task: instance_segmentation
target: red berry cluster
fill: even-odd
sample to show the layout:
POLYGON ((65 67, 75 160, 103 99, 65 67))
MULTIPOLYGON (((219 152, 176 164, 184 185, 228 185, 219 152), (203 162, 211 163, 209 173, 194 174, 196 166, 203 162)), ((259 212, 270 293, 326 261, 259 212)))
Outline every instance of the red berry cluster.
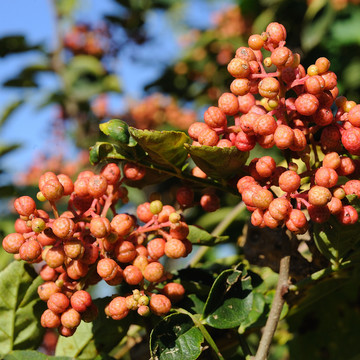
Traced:
POLYGON ((111 48, 115 45, 111 41, 111 35, 108 27, 104 24, 93 28, 89 25, 85 24, 75 24, 66 34, 64 38, 64 46, 75 55, 82 54, 86 54, 98 57, 100 58, 106 54, 115 50, 111 48))
POLYGON ((54 219, 45 210, 37 209, 35 201, 27 195, 17 198, 14 203, 15 209, 20 216, 15 223, 15 232, 6 236, 3 240, 2 247, 17 258, 32 263, 44 263, 39 274, 45 282, 38 288, 39 297, 47 303, 48 308, 41 317, 41 325, 47 328, 58 328, 59 333, 64 336, 71 336, 81 321, 92 321, 97 315, 97 309, 86 289, 103 279, 110 285, 115 286, 124 281, 128 284, 137 288, 131 297, 133 301, 128 300, 124 302, 125 297, 116 297, 108 306, 108 315, 115 319, 125 317, 128 311, 136 309, 140 315, 144 316, 152 312, 161 316, 170 310, 172 302, 180 300, 184 293, 184 289, 181 284, 172 283, 162 286, 172 277, 158 260, 165 255, 174 259, 187 256, 192 251, 192 244, 187 238, 190 230, 181 215, 171 206, 163 205, 159 199, 139 205, 137 209, 137 217, 125 213, 117 214, 115 206, 119 199, 127 203, 127 189, 121 185, 125 179, 140 180, 145 174, 145 169, 135 164, 128 163, 123 166, 123 177, 119 167, 114 162, 104 166, 98 176, 90 171, 81 172, 74 183, 67 175, 48 172, 40 176, 38 199, 42 201, 48 200, 52 206, 54 219), (59 215, 56 202, 68 195, 68 210, 59 215), (107 214, 110 208, 114 214, 110 221, 107 214), (126 310, 121 310, 124 303, 126 310), (139 226, 138 220, 144 224, 139 226))
MULTIPOLYGON (((300 55, 285 47, 286 33, 284 26, 278 23, 271 23, 261 35, 251 35, 248 40, 249 47, 238 47, 235 57, 228 63, 228 71, 235 78, 230 86, 230 92, 222 94, 218 100, 218 106, 209 106, 204 115, 204 122, 197 122, 190 126, 188 131, 194 145, 225 147, 236 146, 239 151, 250 151, 258 144, 265 149, 276 147, 283 151, 288 167, 278 166, 270 155, 254 159, 242 169, 247 175, 238 180, 237 188, 249 210, 253 212, 251 222, 257 226, 275 228, 284 224, 290 230, 296 233, 303 233, 307 230, 308 220, 302 209, 306 209, 311 220, 320 223, 327 221, 331 215, 335 215, 342 224, 352 224, 357 221, 358 215, 354 207, 349 204, 344 196, 352 194, 360 196, 360 180, 351 180, 340 186, 339 175, 354 179, 360 171, 360 162, 352 157, 360 155, 360 105, 343 97, 338 97, 337 78, 334 72, 330 71, 330 61, 324 57, 317 59, 306 71, 300 63, 300 55), (262 49, 269 51, 271 55, 264 59, 262 49), (265 67, 273 67, 275 71, 266 73, 265 67), (234 123, 231 127, 228 122, 234 123)), ((199 171, 194 168, 195 176, 199 171)))
MULTIPOLYGON (((220 208, 220 198, 216 194, 213 189, 205 189, 202 194, 199 203, 203 210, 207 212, 214 212, 220 208)), ((182 209, 189 208, 195 206, 195 202, 194 198, 195 196, 194 192, 192 188, 188 186, 183 186, 177 190, 176 195, 176 199, 182 209)), ((200 168, 196 167, 192 171, 193 176, 204 178, 208 177, 200 168)))

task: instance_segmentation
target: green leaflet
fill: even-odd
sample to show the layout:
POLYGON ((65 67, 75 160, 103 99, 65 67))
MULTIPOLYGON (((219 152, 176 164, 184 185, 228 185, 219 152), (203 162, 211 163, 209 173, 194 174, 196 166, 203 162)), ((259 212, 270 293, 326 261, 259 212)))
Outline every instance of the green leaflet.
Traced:
POLYGON ((213 246, 219 243, 221 243, 225 242, 230 238, 227 236, 214 236, 209 233, 205 230, 193 225, 189 225, 189 233, 188 238, 192 244, 196 245, 200 245, 213 246))
POLYGON ((215 179, 225 179, 238 174, 241 168, 245 163, 249 155, 249 152, 241 152, 236 147, 222 148, 207 146, 193 146, 188 144, 184 144, 187 150, 198 167, 202 169, 207 175, 215 179))
POLYGON ((125 336, 132 321, 132 314, 129 314, 125 319, 118 321, 106 317, 104 310, 105 306, 112 300, 109 298, 105 298, 101 299, 97 299, 93 302, 99 307, 99 316, 91 323, 82 322, 73 336, 67 338, 63 337, 60 337, 57 345, 55 355, 60 356, 66 356, 75 357, 81 359, 93 359, 100 354, 110 352, 121 340, 125 336))
POLYGON ((12 350, 33 349, 37 348, 41 342, 44 331, 40 324, 39 319, 46 306, 38 297, 37 288, 44 281, 35 272, 31 266, 21 261, 14 261, 8 265, 5 269, 0 272, 0 354, 7 354, 12 350))
POLYGON ((252 291, 251 278, 245 274, 240 270, 229 269, 222 272, 217 278, 213 284, 204 307, 203 313, 203 317, 208 325, 216 328, 223 329, 231 328, 239 326, 248 316, 252 308, 253 300, 253 295, 252 291))
POLYGON ((152 359, 165 360, 192 360, 198 358, 202 350, 201 345, 204 340, 204 338, 201 332, 194 324, 191 318, 184 314, 172 314, 162 319, 155 327, 151 333, 150 338, 150 348, 152 359))
POLYGON ((188 136, 184 133, 179 131, 161 131, 141 130, 130 127, 129 130, 132 136, 148 155, 149 161, 159 165, 179 172, 187 157, 187 152, 184 147, 184 144, 190 140, 188 136))

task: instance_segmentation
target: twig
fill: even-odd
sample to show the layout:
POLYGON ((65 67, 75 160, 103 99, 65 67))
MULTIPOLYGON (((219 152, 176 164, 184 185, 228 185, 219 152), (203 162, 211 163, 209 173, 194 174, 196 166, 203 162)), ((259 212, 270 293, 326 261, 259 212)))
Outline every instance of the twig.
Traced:
MULTIPOLYGON (((231 210, 227 215, 216 227, 211 233, 212 236, 220 236, 234 220, 238 214, 242 212, 245 207, 245 203, 241 202, 231 210)), ((194 255, 191 260, 189 264, 189 265, 193 267, 193 266, 197 265, 202 258, 209 249, 209 247, 207 246, 203 246, 198 249, 198 250, 194 255)))
POLYGON ((274 298, 268 318, 263 332, 257 352, 254 360, 266 360, 269 350, 280 316, 283 306, 285 302, 284 298, 284 294, 288 291, 288 284, 290 261, 290 255, 286 255, 280 259, 280 266, 278 282, 274 298))

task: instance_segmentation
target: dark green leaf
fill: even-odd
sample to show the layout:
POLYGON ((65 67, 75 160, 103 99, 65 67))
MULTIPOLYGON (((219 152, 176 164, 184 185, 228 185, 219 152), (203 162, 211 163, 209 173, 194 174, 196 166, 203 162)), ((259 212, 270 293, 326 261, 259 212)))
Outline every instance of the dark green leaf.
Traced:
MULTIPOLYGON (((6 185, 4 186, 0 186, 0 198, 3 197, 8 197, 15 196, 16 194, 16 187, 13 185, 6 185)), ((12 222, 13 223, 14 223, 13 219, 12 222)))
POLYGON ((191 242, 192 244, 199 245, 213 246, 219 243, 227 242, 226 241, 230 238, 227 236, 213 236, 205 230, 193 225, 189 225, 189 233, 188 238, 191 242))
POLYGON ((185 288, 187 293, 196 293, 196 295, 202 299, 206 299, 208 295, 214 280, 213 274, 203 269, 199 268, 188 268, 190 267, 179 270, 178 273, 181 283, 185 288))
POLYGON ((194 324, 191 318, 184 314, 172 314, 161 320, 155 327, 151 333, 150 338, 150 348, 152 359, 165 360, 188 360, 197 359, 201 353, 201 345, 204 340, 204 338, 201 332, 194 324))
POLYGON ((178 171, 184 163, 187 158, 187 152, 184 147, 184 144, 190 140, 188 136, 185 133, 177 131, 161 131, 141 130, 131 127, 129 129, 130 133, 138 143, 148 154, 151 161, 167 168, 171 168, 178 171))
POLYGON ((202 314, 205 302, 200 299, 196 294, 188 294, 181 302, 179 306, 181 305, 181 307, 187 310, 192 313, 197 314, 202 314))
POLYGON ((20 145, 19 144, 15 144, 9 145, 0 144, 0 156, 2 156, 20 147, 20 145))
POLYGON ((40 49, 40 46, 32 46, 28 45, 24 36, 20 35, 13 35, 11 36, 7 36, 0 38, 0 57, 3 57, 9 54, 19 53, 31 50, 40 49))
POLYGON ((11 103, 7 106, 4 109, 0 118, 0 126, 2 126, 5 122, 18 107, 24 103, 24 100, 20 99, 22 100, 17 100, 11 103))
POLYGON ((101 353, 108 353, 117 345, 126 334, 131 323, 132 317, 130 313, 125 319, 118 321, 106 317, 104 310, 105 306, 111 301, 111 298, 103 298, 94 301, 99 309, 99 314, 96 320, 91 323, 82 322, 72 337, 60 337, 56 349, 55 355, 60 356, 67 356, 76 357, 80 359, 93 359, 101 353))
POLYGON ((4 83, 4 86, 17 87, 37 87, 38 85, 36 79, 38 73, 46 71, 51 71, 51 67, 46 63, 39 63, 41 64, 36 64, 30 65, 21 70, 21 72, 14 78, 9 80, 4 83))
POLYGON ((222 179, 232 177, 237 174, 238 174, 241 168, 245 163, 250 153, 239 151, 236 147, 224 148, 205 146, 193 146, 185 143, 185 146, 195 163, 199 167, 209 176, 216 179, 222 179))
POLYGON ((315 223, 313 228, 314 232, 314 240, 319 250, 327 259, 339 261, 351 250, 355 248, 356 244, 360 241, 360 222, 353 225, 342 225, 335 219, 331 218, 328 222, 321 224, 315 223))
POLYGON ((203 317, 210 326, 221 329, 231 328, 239 326, 247 317, 252 308, 253 298, 251 279, 249 276, 244 276, 243 272, 239 270, 228 269, 222 272, 215 281, 211 289, 203 311, 203 317))
POLYGON ((31 266, 21 261, 14 261, 5 268, 0 274, 0 353, 5 354, 13 350, 32 349, 37 348, 42 338, 44 330, 40 324, 39 319, 45 308, 45 304, 39 298, 37 292, 38 286, 43 282, 39 275, 37 278, 36 274, 31 266))
POLYGON ((8 87, 36 87, 38 86, 34 79, 29 77, 24 77, 20 78, 20 77, 18 78, 14 78, 4 82, 3 86, 8 87))

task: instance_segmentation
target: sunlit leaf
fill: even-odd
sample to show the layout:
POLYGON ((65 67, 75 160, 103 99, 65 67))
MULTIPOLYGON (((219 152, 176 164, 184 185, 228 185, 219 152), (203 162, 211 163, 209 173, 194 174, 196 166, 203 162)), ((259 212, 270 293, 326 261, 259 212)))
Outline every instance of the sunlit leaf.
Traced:
POLYGON ((196 245, 200 245, 213 246, 219 243, 221 243, 225 242, 229 240, 229 236, 213 236, 205 230, 200 228, 193 225, 189 225, 189 233, 188 238, 191 242, 192 244, 196 245))
POLYGON ((185 133, 177 131, 161 131, 141 130, 131 127, 129 129, 131 134, 142 148, 147 152, 149 158, 148 160, 167 168, 172 168, 178 171, 184 163, 187 158, 187 152, 184 147, 184 144, 189 141, 189 137, 185 133))
POLYGON ((36 349, 41 342, 44 331, 40 324, 39 319, 45 308, 45 304, 38 298, 37 288, 44 281, 35 272, 31 266, 21 261, 14 261, 8 265, 5 269, 0 272, 0 354, 6 354, 13 350, 36 349))
POLYGON ((239 173, 239 172, 249 156, 249 152, 241 152, 236 147, 224 148, 205 146, 193 146, 185 143, 185 146, 195 163, 201 169, 209 176, 216 179, 222 179, 232 177, 239 173))

